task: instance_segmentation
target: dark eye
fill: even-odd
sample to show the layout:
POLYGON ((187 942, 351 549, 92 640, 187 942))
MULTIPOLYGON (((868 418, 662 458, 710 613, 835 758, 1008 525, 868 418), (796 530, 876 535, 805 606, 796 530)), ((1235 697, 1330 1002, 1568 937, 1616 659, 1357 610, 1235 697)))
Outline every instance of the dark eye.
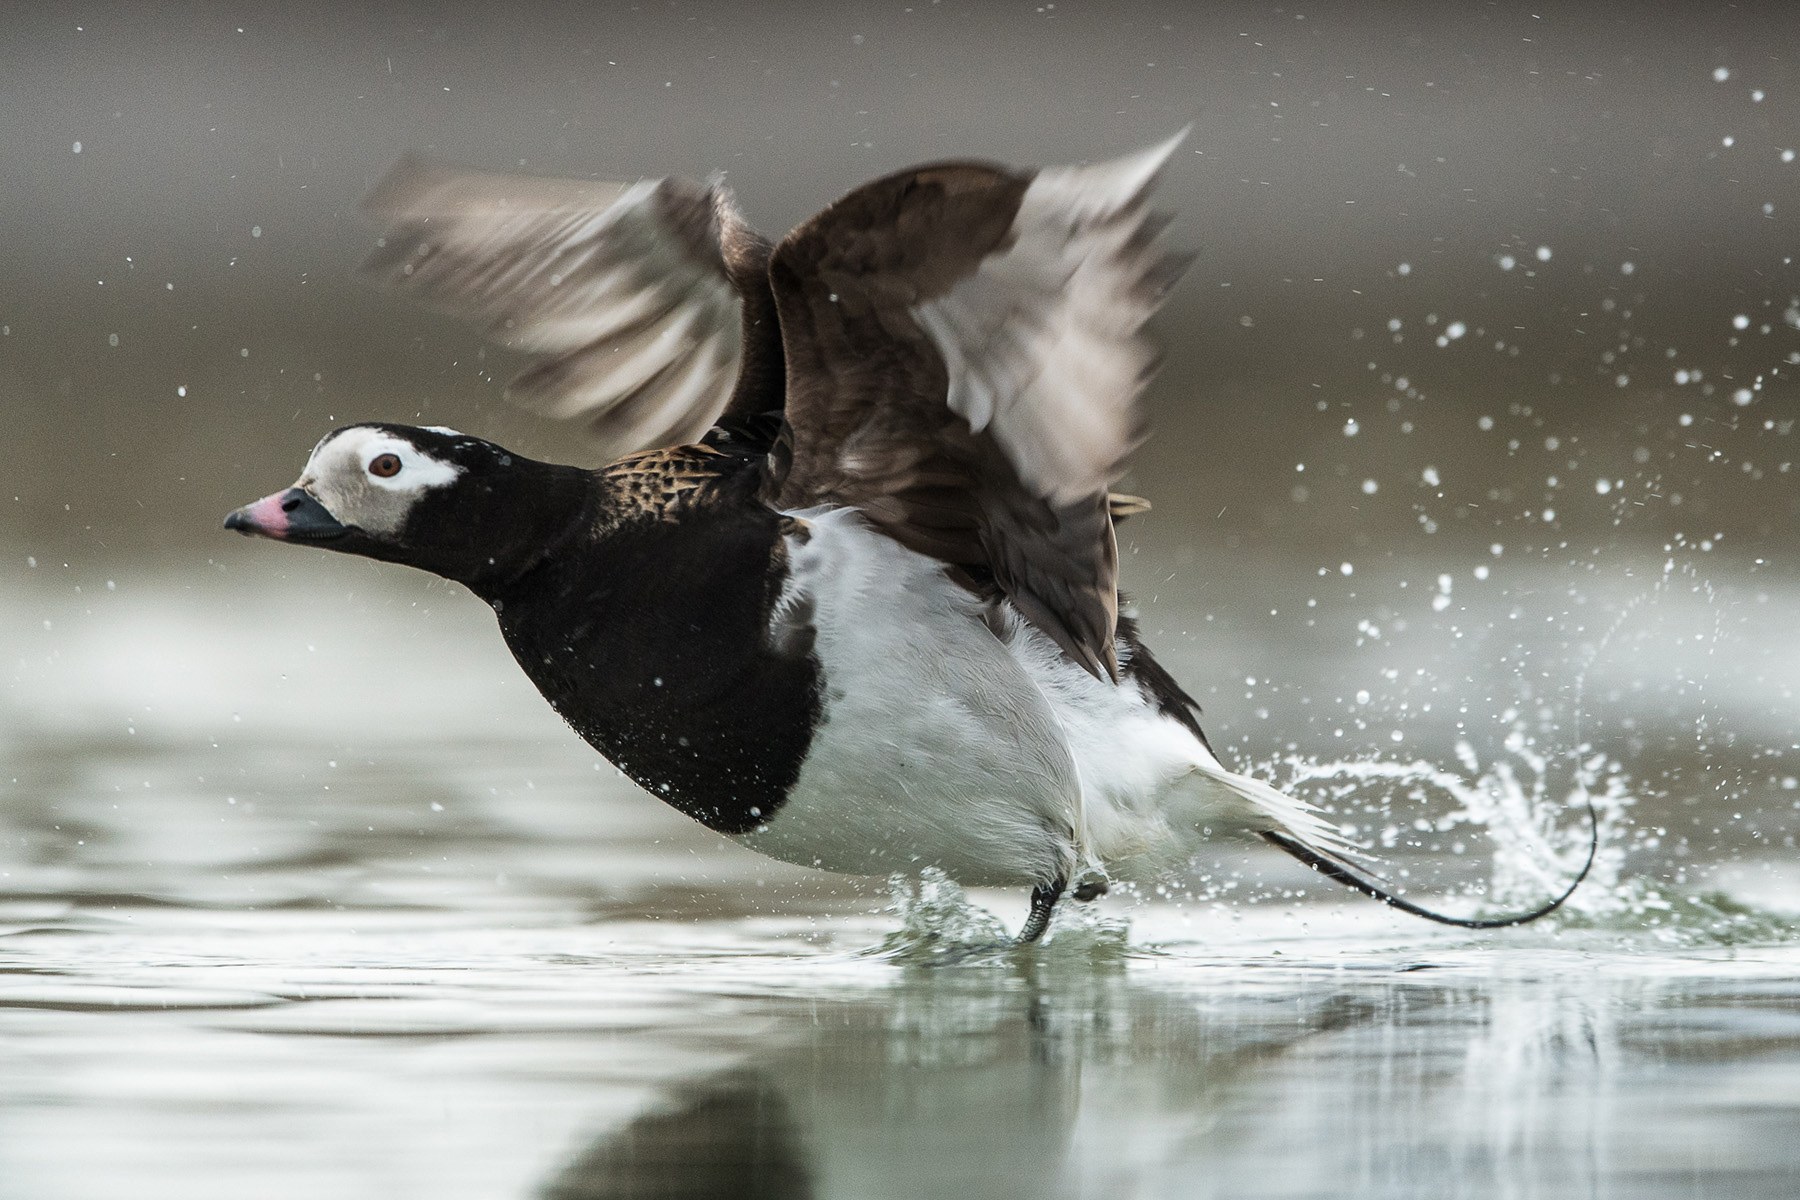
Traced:
POLYGON ((368 466, 369 473, 377 477, 386 478, 392 477, 399 473, 402 467, 402 463, 399 457, 392 453, 384 453, 373 459, 368 466))

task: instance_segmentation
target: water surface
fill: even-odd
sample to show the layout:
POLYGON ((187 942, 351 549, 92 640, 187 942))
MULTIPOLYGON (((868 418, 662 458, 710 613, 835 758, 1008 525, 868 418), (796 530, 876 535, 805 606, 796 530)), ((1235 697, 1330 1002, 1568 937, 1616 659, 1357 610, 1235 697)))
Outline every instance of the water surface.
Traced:
MULTIPOLYGON (((1424 925, 1326 890, 1286 863, 1230 848, 1197 867, 1191 896, 1115 898, 1068 915, 1041 949, 1012 953, 997 942, 1024 902, 1008 892, 893 898, 880 881, 834 879, 754 858, 667 811, 595 761, 516 676, 478 604, 449 588, 366 590, 367 570, 313 556, 290 575, 318 574, 321 600, 280 579, 133 580, 80 593, 47 584, 7 594, 14 663, 0 820, 0 1197, 18 1197, 502 1197, 1792 1196, 1800 1182, 1791 1133, 1800 1119, 1800 949, 1779 910, 1800 894, 1784 856, 1716 853, 1686 866, 1644 842, 1642 814, 1680 810, 1679 798, 1607 800, 1615 853, 1568 920, 1478 936, 1424 925)), ((1531 847, 1463 825, 1464 853, 1394 850, 1421 886, 1445 889, 1531 847)), ((1403 827, 1414 810, 1399 792, 1381 801, 1403 827)))

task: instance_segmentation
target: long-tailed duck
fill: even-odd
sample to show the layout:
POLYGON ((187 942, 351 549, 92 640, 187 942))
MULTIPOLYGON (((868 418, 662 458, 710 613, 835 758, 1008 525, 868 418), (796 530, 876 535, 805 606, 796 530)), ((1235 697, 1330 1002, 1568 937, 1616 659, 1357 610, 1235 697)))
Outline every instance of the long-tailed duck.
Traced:
POLYGON ((725 188, 669 179, 620 185, 475 174, 402 161, 366 202, 387 233, 363 271, 373 281, 480 324, 498 341, 540 357, 508 392, 528 408, 579 423, 613 462, 595 471, 529 460, 453 430, 367 422, 328 433, 293 486, 231 513, 226 528, 415 566, 463 584, 492 606, 517 661, 568 724, 644 789, 711 828, 776 859, 839 872, 876 875, 935 867, 962 883, 1032 888, 1023 941, 1041 936, 1061 895, 1093 898, 1113 879, 1154 880, 1183 866, 1210 835, 1258 835, 1329 877, 1412 914, 1471 928, 1520 924, 1556 909, 1576 886, 1534 911, 1489 920, 1443 916, 1405 900, 1346 861, 1350 848, 1313 807, 1222 765, 1202 734, 1198 707, 1153 657, 1119 607, 1114 522, 1143 504, 1108 492, 1145 432, 1138 396, 1155 360, 1142 328, 1186 262, 1159 249, 1146 193, 1181 137, 1115 162, 1029 171, 966 161, 914 167, 860 186, 773 245, 745 225, 725 188))

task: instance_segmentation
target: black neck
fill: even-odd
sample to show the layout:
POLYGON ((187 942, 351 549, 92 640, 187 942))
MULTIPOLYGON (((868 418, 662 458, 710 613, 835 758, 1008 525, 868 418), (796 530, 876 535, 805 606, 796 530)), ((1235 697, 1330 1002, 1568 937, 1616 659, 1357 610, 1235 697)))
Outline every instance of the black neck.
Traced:
POLYGON ((594 525, 604 489, 596 488, 593 473, 579 468, 515 458, 510 467, 490 484, 490 500, 469 516, 459 540, 470 548, 438 572, 463 584, 485 601, 503 603, 518 591, 547 560, 594 525))

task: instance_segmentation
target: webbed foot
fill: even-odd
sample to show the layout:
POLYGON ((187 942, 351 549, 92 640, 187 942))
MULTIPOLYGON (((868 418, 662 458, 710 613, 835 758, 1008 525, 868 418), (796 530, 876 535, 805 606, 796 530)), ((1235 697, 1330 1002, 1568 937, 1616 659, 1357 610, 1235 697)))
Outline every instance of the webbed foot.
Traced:
POLYGON ((1029 915, 1017 939, 1017 944, 1024 945, 1033 943, 1040 939, 1047 929, 1055 907, 1067 886, 1061 879, 1034 887, 1031 894, 1029 915))

